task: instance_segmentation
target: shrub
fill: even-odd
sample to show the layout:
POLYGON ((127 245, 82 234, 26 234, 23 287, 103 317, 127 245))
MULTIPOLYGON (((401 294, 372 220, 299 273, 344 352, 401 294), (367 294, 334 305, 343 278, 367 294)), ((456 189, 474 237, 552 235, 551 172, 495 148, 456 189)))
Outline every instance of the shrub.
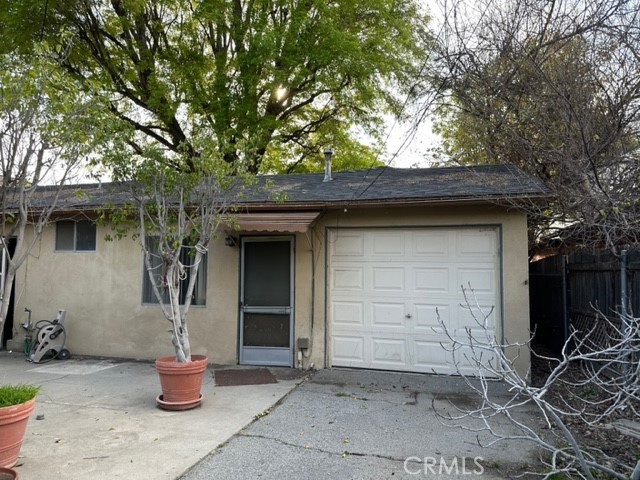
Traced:
POLYGON ((30 385, 4 385, 0 387, 0 408, 5 407, 22 404, 36 397, 42 387, 30 385))

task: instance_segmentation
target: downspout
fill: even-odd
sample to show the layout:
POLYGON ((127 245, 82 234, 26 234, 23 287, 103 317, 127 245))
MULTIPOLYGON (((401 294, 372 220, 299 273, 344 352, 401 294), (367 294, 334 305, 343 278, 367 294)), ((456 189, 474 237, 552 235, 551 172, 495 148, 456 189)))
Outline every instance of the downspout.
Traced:
MULTIPOLYGON (((315 336, 314 334, 315 312, 315 301, 316 297, 315 286, 316 285, 315 278, 316 272, 315 261, 316 261, 315 257, 316 253, 314 232, 311 229, 311 237, 310 241, 311 249, 311 267, 312 273, 311 290, 312 288, 311 297, 311 316, 310 341, 309 346, 311 347, 313 345, 315 336)), ((311 362, 308 366, 309 369, 313 369, 314 365, 311 362)), ((307 357, 311 356, 310 348, 307 352, 307 357)))
POLYGON ((311 231, 311 238, 310 242, 311 248, 311 260, 312 280, 311 285, 312 289, 311 296, 311 337, 313 340, 313 335, 315 316, 315 277, 316 273, 315 260, 316 262, 315 255, 316 255, 315 242, 313 231, 311 231))
MULTIPOLYGON (((325 281, 324 320, 324 365, 327 369, 329 355, 328 354, 329 349, 328 344, 328 324, 327 320, 328 315, 327 298, 327 278, 328 260, 327 255, 328 231, 325 226, 325 232, 324 251, 325 255, 324 268, 325 281)), ((325 174, 323 182, 328 182, 332 181, 332 157, 334 152, 331 148, 327 148, 323 151, 325 159, 325 174)))

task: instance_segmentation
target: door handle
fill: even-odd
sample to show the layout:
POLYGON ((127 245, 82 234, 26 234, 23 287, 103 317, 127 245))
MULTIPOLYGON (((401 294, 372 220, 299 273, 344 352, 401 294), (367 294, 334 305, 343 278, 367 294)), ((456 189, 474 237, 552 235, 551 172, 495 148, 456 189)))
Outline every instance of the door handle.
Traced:
POLYGON ((405 318, 410 319, 412 318, 412 315, 409 313, 408 312, 405 316, 405 318))

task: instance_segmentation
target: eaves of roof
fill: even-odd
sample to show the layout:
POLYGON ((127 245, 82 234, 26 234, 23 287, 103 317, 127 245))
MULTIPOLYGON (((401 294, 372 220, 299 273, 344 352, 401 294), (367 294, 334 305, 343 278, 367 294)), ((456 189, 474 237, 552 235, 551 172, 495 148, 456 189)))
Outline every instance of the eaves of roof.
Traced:
MULTIPOLYGON (((333 181, 323 182, 323 174, 306 174, 259 176, 255 185, 245 188, 232 204, 242 210, 323 210, 345 207, 360 207, 364 208, 410 206, 463 205, 495 203, 513 206, 526 202, 543 202, 551 197, 550 189, 540 181, 511 166, 497 165, 485 166, 406 169, 387 168, 333 173, 333 181)), ((58 198, 56 210, 68 212, 116 208, 131 202, 132 197, 126 184, 105 183, 101 184, 71 185, 63 188, 58 198)), ((42 187, 34 207, 45 207, 54 198, 55 190, 50 187, 42 187)))

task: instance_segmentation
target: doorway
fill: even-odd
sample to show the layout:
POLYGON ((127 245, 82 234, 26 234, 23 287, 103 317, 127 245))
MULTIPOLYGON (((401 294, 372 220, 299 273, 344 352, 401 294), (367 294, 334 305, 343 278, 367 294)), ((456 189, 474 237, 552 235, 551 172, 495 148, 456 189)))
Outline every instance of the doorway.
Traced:
POLYGON ((293 258, 294 246, 293 237, 244 237, 241 242, 240 333, 240 341, 239 364, 293 367, 293 291, 294 279, 293 258))
MULTIPOLYGON (((3 326, 2 342, 0 345, 0 349, 6 347, 7 341, 13 339, 14 323, 14 308, 15 288, 12 288, 7 313, 3 326)), ((14 238, 10 238, 7 243, 8 250, 4 248, 1 249, 0 270, 0 287, 1 291, 4 291, 5 278, 8 265, 9 258, 12 257, 15 251, 17 240, 14 238)), ((15 285, 15 278, 14 280, 14 287, 15 285)))

